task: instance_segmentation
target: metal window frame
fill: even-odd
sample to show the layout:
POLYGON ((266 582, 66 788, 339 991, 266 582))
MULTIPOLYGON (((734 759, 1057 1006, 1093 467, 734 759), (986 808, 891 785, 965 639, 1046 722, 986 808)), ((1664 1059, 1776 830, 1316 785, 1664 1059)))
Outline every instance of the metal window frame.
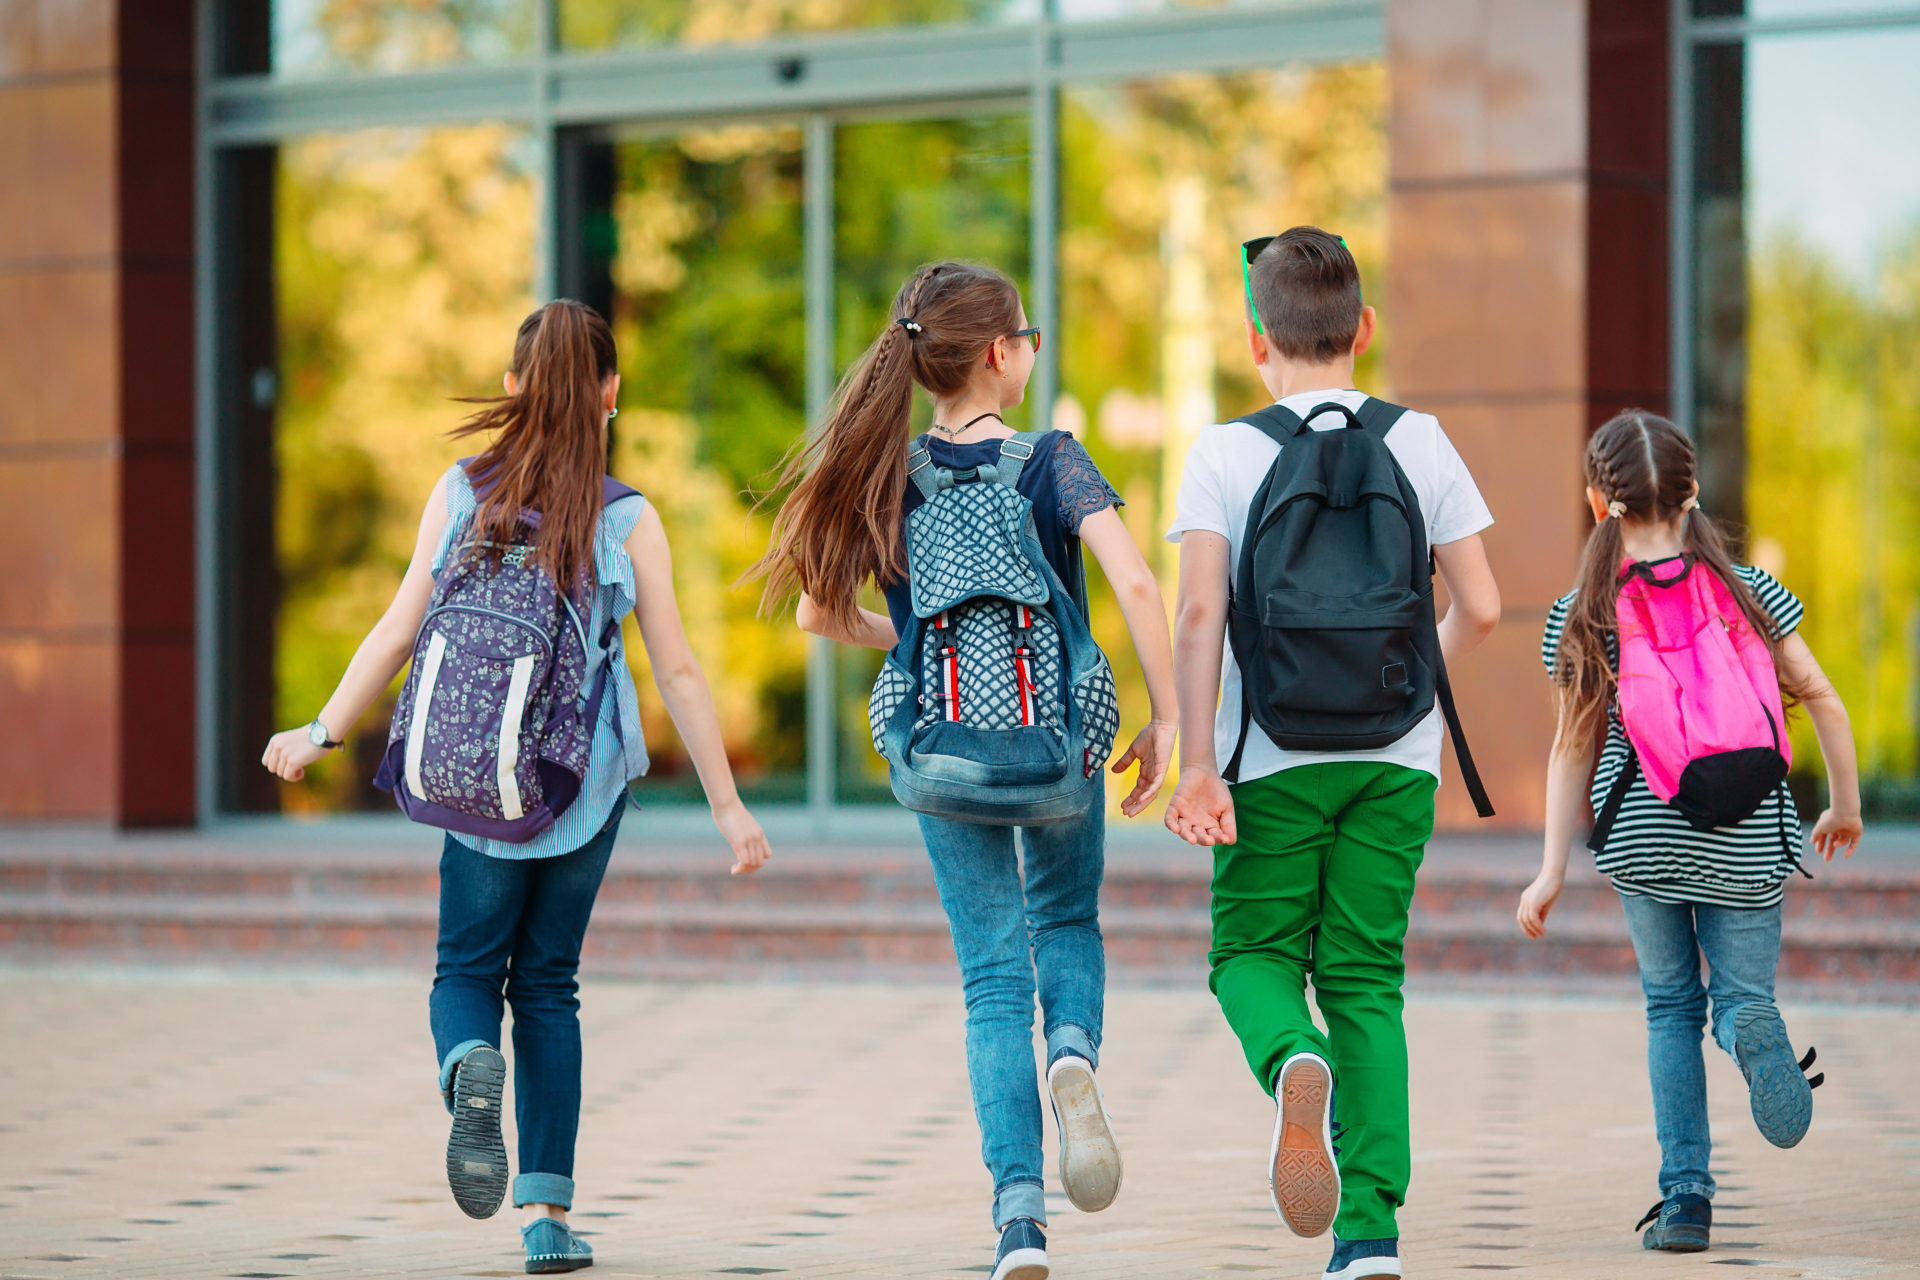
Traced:
POLYGON ((1834 34, 1920 26, 1920 2, 1903 8, 1871 9, 1770 18, 1744 16, 1698 17, 1693 14, 1694 0, 1670 0, 1670 253, 1669 294, 1671 410, 1674 422, 1692 435, 1698 393, 1695 373, 1696 259, 1693 231, 1696 164, 1694 126, 1694 61, 1701 48, 1780 36, 1834 34))
MULTIPOLYGON (((1273 6, 1196 10, 1095 21, 1063 21, 1056 0, 1044 0, 1036 20, 1002 25, 928 26, 796 35, 743 45, 650 47, 586 53, 558 48, 556 0, 538 0, 532 56, 508 63, 308 79, 217 75, 219 0, 196 4, 196 536, 197 808, 201 823, 259 821, 218 806, 221 541, 217 497, 225 480, 217 440, 216 160, 225 148, 274 144, 313 133, 487 122, 523 123, 532 133, 539 174, 534 277, 536 296, 551 296, 556 282, 562 201, 557 131, 565 127, 777 117, 800 120, 805 128, 804 270, 807 292, 807 412, 816 420, 833 389, 833 132, 837 122, 874 112, 929 115, 1008 101, 1026 104, 1030 131, 1030 317, 1047 331, 1058 332, 1059 94, 1063 85, 1383 58, 1386 51, 1386 0, 1286 0, 1273 6)), ((803 806, 769 807, 769 830, 813 838, 881 830, 904 835, 910 828, 903 813, 835 803, 836 674, 830 642, 815 640, 807 657, 807 800, 803 806)), ((707 827, 704 812, 657 812, 647 826, 654 838, 683 838, 707 827)), ((1044 345, 1033 379, 1032 402, 1050 405, 1059 386, 1058 343, 1044 345)))

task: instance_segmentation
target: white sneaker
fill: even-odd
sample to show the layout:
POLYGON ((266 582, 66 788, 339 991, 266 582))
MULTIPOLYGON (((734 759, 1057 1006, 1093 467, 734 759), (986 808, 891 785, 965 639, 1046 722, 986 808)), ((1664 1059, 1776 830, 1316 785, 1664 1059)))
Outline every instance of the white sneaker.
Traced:
POLYGON ((1122 1182, 1122 1161, 1105 1106, 1088 1059, 1066 1053, 1048 1067, 1047 1083, 1060 1133, 1060 1177, 1069 1201, 1082 1212, 1098 1212, 1113 1204, 1122 1182))
POLYGON ((1341 1193, 1339 1169, 1332 1145, 1332 1074, 1326 1061, 1315 1053, 1295 1053, 1284 1062, 1275 1087, 1276 1117, 1270 1156, 1270 1185, 1274 1207, 1288 1227, 1297 1235, 1312 1238, 1327 1232, 1337 1214, 1341 1193))

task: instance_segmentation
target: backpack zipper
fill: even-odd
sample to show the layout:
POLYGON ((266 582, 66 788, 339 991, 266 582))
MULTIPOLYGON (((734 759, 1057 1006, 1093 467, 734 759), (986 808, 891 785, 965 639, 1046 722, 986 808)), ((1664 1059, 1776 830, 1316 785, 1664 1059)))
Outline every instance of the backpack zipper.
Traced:
POLYGON ((443 606, 429 613, 423 623, 423 628, 436 617, 446 613, 460 612, 495 618, 532 634, 540 643, 545 653, 550 657, 553 651, 552 640, 530 623, 501 611, 472 605, 456 604, 443 606))

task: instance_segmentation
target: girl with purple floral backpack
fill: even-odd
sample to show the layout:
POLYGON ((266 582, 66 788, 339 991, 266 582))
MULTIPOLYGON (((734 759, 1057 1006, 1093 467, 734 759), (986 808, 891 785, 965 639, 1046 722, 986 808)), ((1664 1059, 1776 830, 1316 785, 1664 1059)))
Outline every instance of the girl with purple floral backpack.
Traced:
POLYGON ((1586 786, 1596 818, 1588 844, 1621 897, 1647 1003, 1648 1059, 1661 1161, 1658 1200, 1639 1223, 1645 1249, 1692 1253, 1709 1247, 1713 1192, 1702 1033, 1706 1026, 1747 1078, 1751 1113, 1763 1137, 1778 1147, 1797 1145, 1811 1122, 1814 1051, 1797 1060, 1774 1000, 1785 883, 1801 865, 1801 829, 1785 780, 1791 756, 1785 711, 1796 703, 1808 712, 1827 771, 1830 806, 1812 827, 1812 845, 1825 857, 1850 856, 1863 834, 1855 752, 1846 709, 1799 632, 1802 603, 1768 572, 1732 563, 1715 524, 1699 509, 1693 445, 1670 421, 1641 411, 1627 411, 1594 433, 1586 455, 1587 496, 1595 524, 1583 553, 1578 587, 1550 609, 1542 652, 1558 696, 1558 727, 1548 768, 1543 868, 1518 903, 1518 923, 1537 940, 1560 894, 1586 786))
POLYGON ((641 495, 602 474, 620 382, 610 327, 593 308, 562 298, 539 308, 520 325, 504 390, 452 433, 491 438, 479 456, 452 465, 428 496, 411 562, 393 602, 357 650, 337 689, 310 725, 275 735, 262 758, 269 771, 292 781, 331 750, 411 659, 379 781, 412 818, 447 830, 441 859, 438 964, 429 1007, 443 1100, 454 1118, 447 1151, 449 1185, 460 1208, 477 1219, 496 1213, 510 1185, 500 1110, 507 1067, 500 1049, 503 1007, 512 1005, 519 1170, 512 1183, 530 1273, 566 1272, 591 1265, 591 1249, 567 1225, 581 1094, 581 1052, 576 978, 583 937, 629 796, 628 784, 648 767, 633 680, 626 663, 619 624, 634 614, 664 703, 684 741, 740 875, 760 868, 770 855, 767 839, 736 793, 708 684, 688 645, 674 598, 668 542, 656 511, 641 495))

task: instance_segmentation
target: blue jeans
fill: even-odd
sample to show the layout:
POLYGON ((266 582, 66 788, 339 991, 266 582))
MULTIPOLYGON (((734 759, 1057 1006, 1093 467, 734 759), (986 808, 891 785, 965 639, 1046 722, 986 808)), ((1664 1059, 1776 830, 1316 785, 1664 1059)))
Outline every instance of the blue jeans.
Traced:
POLYGON ((455 1065, 475 1045, 500 1046, 504 1004, 513 1006, 514 1094, 520 1172, 512 1186, 514 1204, 542 1203, 571 1207, 574 1187, 572 1176, 581 1097, 581 1050, 576 977, 584 934, 613 847, 624 805, 620 802, 598 834, 580 848, 559 856, 519 860, 491 858, 447 835, 441 857, 438 958, 429 1009, 443 1095, 448 1095, 455 1065))
POLYGON ((921 816, 919 820, 962 974, 967 1017, 966 1051, 983 1159, 995 1182, 993 1217, 996 1229, 1021 1216, 1044 1224, 1042 1108, 1033 1050, 1033 1020, 1037 988, 1049 1063, 1064 1050, 1096 1063, 1103 1019, 1105 959, 1098 919, 1098 897, 1104 870, 1104 800, 1097 794, 1086 816, 1062 824, 1019 829, 1025 870, 1016 862, 1014 829, 921 816))
POLYGON ((1662 1198, 1688 1193, 1711 1199, 1716 1187, 1709 1169, 1711 1149, 1702 1038, 1710 1007, 1713 1040, 1728 1053, 1733 1053, 1735 1016, 1742 1008, 1758 1004, 1772 1010, 1781 934, 1781 906, 1755 909, 1659 902, 1643 896, 1623 893, 1621 897, 1638 963, 1647 1006, 1649 1071, 1662 1161, 1659 1182, 1662 1198), (1702 954, 1710 971, 1704 987, 1701 978, 1702 954))

